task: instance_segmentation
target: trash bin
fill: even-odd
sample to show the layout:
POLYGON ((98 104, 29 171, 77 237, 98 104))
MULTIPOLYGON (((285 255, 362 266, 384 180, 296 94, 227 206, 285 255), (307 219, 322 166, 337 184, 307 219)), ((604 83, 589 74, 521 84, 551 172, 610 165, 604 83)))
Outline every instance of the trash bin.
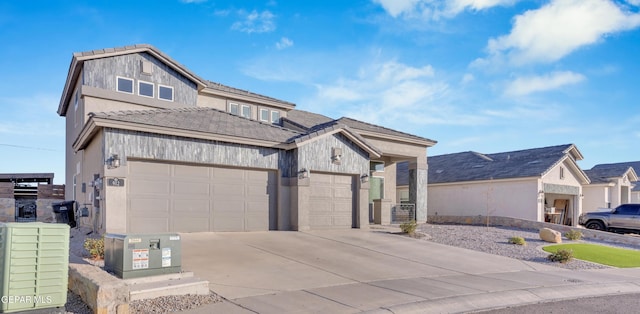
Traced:
POLYGON ((52 204, 53 210, 55 214, 56 220, 59 223, 66 223, 71 227, 75 227, 76 223, 74 213, 75 206, 75 201, 63 201, 65 202, 54 203, 52 204))

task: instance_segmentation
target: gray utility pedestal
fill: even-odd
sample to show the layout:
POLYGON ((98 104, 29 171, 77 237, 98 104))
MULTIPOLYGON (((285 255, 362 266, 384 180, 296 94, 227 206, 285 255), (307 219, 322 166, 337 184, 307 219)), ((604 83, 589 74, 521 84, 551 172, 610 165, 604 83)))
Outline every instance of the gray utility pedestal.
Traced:
POLYGON ((105 270, 113 272, 117 276, 124 279, 131 278, 151 276, 181 272, 181 254, 180 235, 176 234, 106 234, 104 242, 105 248, 105 270))

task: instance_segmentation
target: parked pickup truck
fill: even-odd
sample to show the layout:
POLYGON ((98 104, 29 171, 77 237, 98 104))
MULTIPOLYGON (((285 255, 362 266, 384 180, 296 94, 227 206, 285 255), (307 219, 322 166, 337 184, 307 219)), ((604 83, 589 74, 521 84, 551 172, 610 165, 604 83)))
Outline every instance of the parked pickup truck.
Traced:
POLYGON ((584 226, 589 229, 608 231, 627 231, 640 232, 640 204, 622 204, 611 211, 599 212, 591 212, 583 214, 579 217, 579 224, 584 226))

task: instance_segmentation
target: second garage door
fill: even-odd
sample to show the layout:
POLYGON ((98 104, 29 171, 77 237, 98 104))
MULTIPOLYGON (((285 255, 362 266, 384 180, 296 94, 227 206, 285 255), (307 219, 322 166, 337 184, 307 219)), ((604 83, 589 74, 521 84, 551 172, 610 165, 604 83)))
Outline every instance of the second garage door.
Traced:
POLYGON ((312 173, 310 177, 311 186, 310 187, 311 192, 310 199, 309 222, 310 228, 314 229, 329 228, 350 228, 354 226, 354 186, 355 180, 355 176, 319 173, 312 173))
POLYGON ((267 230, 275 224, 276 196, 276 173, 272 171, 234 168, 208 167, 137 161, 129 161, 128 166, 129 170, 127 222, 127 231, 134 233, 168 232, 235 231, 254 231, 267 230))

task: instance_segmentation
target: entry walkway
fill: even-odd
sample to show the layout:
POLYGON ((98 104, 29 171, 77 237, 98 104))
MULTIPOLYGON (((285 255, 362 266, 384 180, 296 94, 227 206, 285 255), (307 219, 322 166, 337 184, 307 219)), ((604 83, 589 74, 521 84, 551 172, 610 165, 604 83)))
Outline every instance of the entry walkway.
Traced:
POLYGON ((183 313, 346 313, 371 312, 388 313, 455 313, 562 299, 624 293, 640 293, 640 269, 615 269, 575 271, 478 252, 405 237, 382 231, 365 231, 353 229, 303 232, 197 233, 182 235, 183 268, 210 282, 210 289, 228 300, 183 313))

